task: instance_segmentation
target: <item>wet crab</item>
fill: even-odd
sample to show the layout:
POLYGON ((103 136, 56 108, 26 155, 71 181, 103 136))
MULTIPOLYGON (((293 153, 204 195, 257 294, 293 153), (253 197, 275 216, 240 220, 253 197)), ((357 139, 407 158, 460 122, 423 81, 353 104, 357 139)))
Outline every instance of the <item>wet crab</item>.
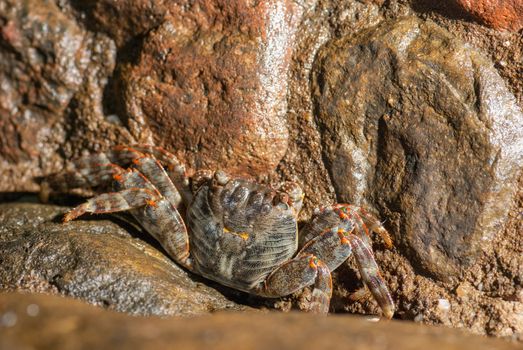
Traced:
POLYGON ((136 219, 163 247, 176 262, 190 271, 233 288, 263 297, 279 297, 291 294, 309 285, 314 285, 308 311, 328 313, 332 289, 331 273, 353 253, 365 285, 378 303, 387 319, 394 314, 394 305, 385 283, 380 274, 371 249, 369 231, 377 232, 390 247, 391 242, 387 232, 376 218, 357 206, 338 204, 318 210, 313 218, 302 230, 298 240, 297 217, 302 205, 303 192, 295 183, 286 183, 276 190, 249 180, 229 177, 224 171, 199 171, 189 180, 183 165, 170 153, 155 146, 117 146, 107 152, 82 158, 76 162, 73 170, 55 175, 51 180, 53 187, 69 188, 92 187, 112 181, 116 192, 99 194, 65 214, 64 221, 70 221, 85 213, 100 213, 129 211, 136 219), (185 223, 180 213, 184 209, 186 218, 185 223))

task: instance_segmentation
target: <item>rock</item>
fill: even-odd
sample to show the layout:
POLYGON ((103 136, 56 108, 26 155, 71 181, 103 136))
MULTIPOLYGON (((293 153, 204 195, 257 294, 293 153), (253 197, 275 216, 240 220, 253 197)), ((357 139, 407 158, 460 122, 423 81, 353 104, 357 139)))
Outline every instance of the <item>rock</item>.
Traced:
MULTIPOLYGON (((114 68, 116 52, 114 44, 105 35, 87 33, 74 19, 67 16, 54 2, 30 0, 24 1, 0 0, 0 110, 0 175, 4 180, 0 185, 0 191, 37 191, 38 187, 35 182, 36 177, 63 168, 63 156, 70 157, 79 154, 74 151, 85 147, 86 138, 90 137, 89 149, 97 149, 97 145, 114 142, 118 137, 105 120, 102 101, 107 78, 114 68), (83 135, 77 140, 77 134, 83 135)), ((130 135, 123 130, 118 134, 130 135)))
POLYGON ((53 293, 74 297, 93 304, 136 315, 196 315, 223 309, 241 310, 246 308, 229 301, 217 291, 193 280, 191 276, 156 249, 140 239, 134 238, 125 230, 116 224, 106 220, 76 221, 65 224, 60 223, 60 218, 65 211, 62 207, 31 204, 0 204, 0 289, 53 293))
POLYGON ((105 0, 83 0, 81 1, 72 1, 72 5, 78 12, 81 16, 86 17, 87 26, 90 30, 97 31, 101 31, 108 34, 116 43, 119 48, 123 47, 137 37, 144 35, 150 30, 161 24, 166 16, 171 10, 183 6, 184 1, 169 1, 159 0, 155 1, 143 0, 123 0, 119 1, 105 0))
POLYGON ((186 319, 172 317, 168 319, 131 317, 92 307, 70 299, 52 296, 5 293, 0 295, 0 349, 16 349, 37 347, 41 349, 53 349, 90 348, 103 349, 126 348, 147 349, 170 348, 197 349, 205 348, 222 349, 238 348, 259 349, 273 348, 279 349, 314 348, 345 349, 349 346, 363 350, 402 349, 406 350, 417 349, 479 350, 486 349, 506 350, 520 348, 515 344, 497 339, 467 335, 459 331, 441 327, 421 326, 394 321, 386 322, 370 322, 364 318, 342 315, 323 317, 302 313, 275 313, 263 314, 241 313, 223 313, 191 318, 189 323, 186 319))
POLYGON ((324 154, 339 201, 368 205, 378 209, 389 221, 387 225, 393 233, 395 242, 404 248, 419 271, 425 271, 444 279, 457 275, 474 261, 482 246, 489 243, 506 218, 510 202, 514 195, 517 176, 523 157, 523 116, 514 99, 489 61, 432 23, 409 18, 385 22, 374 28, 329 42, 318 54, 313 75, 313 94, 319 126, 323 131, 322 138, 324 154))
POLYGON ((6 179, 0 186, 0 190, 14 190, 21 181, 29 181, 36 171, 30 168, 36 163, 31 161, 41 156, 49 162, 58 161, 58 156, 51 154, 42 154, 40 147, 47 142, 51 144, 63 141, 63 130, 54 124, 66 108, 74 93, 82 82, 89 55, 86 49, 84 33, 80 27, 61 12, 54 2, 45 2, 32 0, 22 1, 2 0, 0 4, 0 41, 2 45, 0 52, 0 130, 2 136, 0 143, 0 176, 6 179))
POLYGON ((495 29, 503 29, 516 32, 523 28, 523 3, 519 0, 453 0, 456 4, 462 8, 475 18, 486 25, 495 29))
POLYGON ((243 0, 210 2, 198 1, 175 11, 174 6, 164 23, 146 37, 137 64, 122 67, 123 99, 129 119, 130 130, 137 139, 143 142, 154 142, 176 152, 180 158, 194 168, 224 168, 231 172, 259 176, 272 171, 286 152, 288 131, 285 120, 288 69, 293 46, 295 30, 300 17, 300 10, 292 1, 276 0, 252 3, 243 0))

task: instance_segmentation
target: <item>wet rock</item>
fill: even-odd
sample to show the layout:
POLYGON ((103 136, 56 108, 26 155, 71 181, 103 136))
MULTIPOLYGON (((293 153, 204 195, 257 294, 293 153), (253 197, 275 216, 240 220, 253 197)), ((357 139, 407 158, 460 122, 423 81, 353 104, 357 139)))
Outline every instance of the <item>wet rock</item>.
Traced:
POLYGON ((519 0, 453 0, 456 4, 465 10, 476 19, 492 28, 499 29, 504 29, 512 31, 518 31, 523 28, 523 3, 519 0))
MULTIPOLYGON (((21 290, 35 292, 56 293, 81 299, 90 303, 137 315, 195 315, 223 309, 246 309, 226 299, 218 291, 192 280, 190 275, 157 250, 142 240, 129 235, 128 231, 114 223, 103 220, 79 221, 63 224, 59 221, 65 209, 60 207, 31 204, 0 204, 0 290, 21 290)), ((132 232, 132 227, 127 227, 132 232)))
POLYGON ((347 316, 320 317, 303 313, 286 314, 278 313, 262 314, 240 313, 223 313, 191 318, 190 322, 180 318, 143 318, 131 317, 92 307, 73 300, 51 296, 8 293, 0 295, 0 348, 7 349, 30 348, 36 346, 40 349, 53 349, 90 348, 103 349, 126 348, 150 349, 167 348, 199 349, 203 348, 224 349, 237 348, 260 349, 274 348, 281 349, 312 348, 346 349, 349 343, 351 348, 370 350, 392 349, 423 349, 474 350, 491 349, 504 350, 520 348, 516 344, 496 339, 467 335, 455 330, 438 327, 422 326, 393 321, 384 323, 370 322, 362 318, 347 316))
POLYGON ((94 31, 100 31, 106 33, 116 42, 119 47, 125 46, 136 37, 143 35, 155 27, 161 24, 166 16, 171 10, 183 6, 185 1, 175 1, 125 0, 121 1, 103 0, 71 0, 72 5, 82 16, 86 18, 87 27, 94 31))
POLYGON ((115 57, 115 45, 105 35, 87 33, 76 21, 65 14, 54 2, 29 0, 21 1, 1 0, 0 5, 0 134, 0 175, 4 180, 0 185, 0 191, 36 191, 35 177, 63 168, 63 154, 67 157, 76 154, 71 148, 80 149, 86 144, 86 138, 90 135, 90 148, 96 149, 96 145, 113 142, 117 137, 106 131, 111 128, 106 125, 102 103, 104 86, 114 67, 115 57), (82 126, 89 124, 97 133, 88 133, 82 126), (77 134, 82 134, 79 141, 74 139, 77 134))
POLYGON ((123 99, 129 119, 130 130, 137 139, 143 142, 154 142, 176 152, 178 156, 194 168, 224 168, 232 172, 259 175, 272 171, 286 152, 288 132, 285 120, 288 67, 293 47, 295 30, 300 17, 300 9, 292 1, 278 0, 251 3, 246 0, 209 2, 197 1, 176 11, 173 7, 169 16, 161 26, 150 33, 144 42, 142 51, 136 65, 129 65, 122 68, 123 99))
MULTIPOLYGON (((33 165, 31 160, 42 155, 40 147, 51 140, 59 142, 64 131, 53 125, 66 108, 72 96, 82 81, 88 58, 88 53, 85 48, 84 33, 74 21, 66 17, 53 2, 46 2, 30 0, 22 1, 1 0, 0 5, 0 132, 2 136, 0 140, 0 175, 7 180, 0 185, 1 190, 12 190, 16 187, 15 183, 28 180, 34 173, 29 168, 33 165)), ((56 160, 56 155, 43 155, 50 158, 56 160)))
POLYGON ((313 79, 313 93, 319 126, 324 131, 322 137, 324 154, 339 201, 365 204, 379 209, 387 219, 396 243, 402 246, 418 268, 442 278, 458 275, 463 267, 473 263, 481 247, 489 242, 505 221, 511 200, 514 196, 516 176, 523 158, 523 116, 514 99, 489 61, 432 23, 410 18, 381 23, 378 27, 332 41, 322 49, 315 64, 313 79))

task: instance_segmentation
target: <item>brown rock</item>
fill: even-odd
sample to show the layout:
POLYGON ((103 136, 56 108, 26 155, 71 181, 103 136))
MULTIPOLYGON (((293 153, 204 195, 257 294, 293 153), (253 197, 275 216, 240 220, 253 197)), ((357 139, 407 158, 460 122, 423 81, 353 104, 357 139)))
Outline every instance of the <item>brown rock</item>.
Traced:
POLYGON ((422 326, 393 321, 376 323, 350 316, 340 316, 320 317, 308 314, 279 314, 225 313, 191 318, 189 322, 180 318, 148 318, 132 317, 103 310, 64 298, 40 295, 0 294, 0 349, 17 349, 37 347, 41 349, 111 349, 120 348, 153 349, 165 348, 198 349, 204 348, 223 349, 239 348, 246 349, 344 349, 349 348, 367 350, 402 349, 406 350, 417 349, 477 350, 488 349, 504 350, 520 348, 517 344, 495 339, 468 335, 456 330, 440 327, 422 326))
POLYGON ((199 1, 178 10, 171 9, 170 17, 146 38, 137 64, 123 69, 124 101, 130 118, 129 123, 132 134, 142 142, 154 142, 177 152, 178 156, 194 168, 211 168, 222 167, 232 172, 259 175, 272 171, 287 150, 287 129, 285 119, 286 105, 287 75, 296 26, 300 16, 299 8, 291 1, 277 0, 252 3, 242 0, 232 1, 199 1))
POLYGON ((162 23, 165 17, 171 10, 171 8, 178 8, 188 2, 186 0, 176 1, 170 1, 158 0, 154 1, 146 0, 122 0, 118 1, 106 0, 86 0, 76 1, 72 0, 72 4, 77 11, 87 18, 87 22, 88 28, 94 31, 102 31, 109 35, 116 43, 120 48, 136 37, 144 34, 162 23))
MULTIPOLYGON (((65 210, 61 207, 30 204, 0 204, 0 290, 19 290, 60 294, 78 298, 93 304, 136 315, 196 315, 223 309, 246 309, 226 299, 214 289, 192 280, 190 275, 171 261, 163 254, 143 241, 132 237, 122 228, 111 222, 102 220, 90 221, 77 221, 62 225, 59 220, 65 210)), ((128 224, 127 229, 133 230, 128 224)))
POLYGON ((122 135, 121 140, 129 139, 129 133, 109 131, 115 127, 106 122, 103 109, 103 90, 114 67, 116 53, 114 43, 103 35, 87 33, 75 20, 67 16, 54 2, 29 0, 25 1, 1 0, 0 6, 0 135, 0 177, 4 180, 0 184, 0 191, 36 191, 35 177, 63 168, 62 156, 71 157, 78 154, 78 149, 85 148, 86 138, 90 137, 89 148, 96 149, 102 144, 111 144, 122 135))
POLYGON ((397 21, 386 22, 373 29, 332 41, 319 53, 313 79, 313 94, 318 114, 318 122, 323 130, 323 150, 339 200, 375 206, 390 220, 388 226, 394 234, 396 242, 407 249, 418 270, 424 270, 443 278, 454 276, 473 261, 481 247, 491 241, 494 234, 504 222, 509 208, 506 203, 514 196, 516 176, 523 158, 523 129, 520 121, 523 117, 512 96, 490 62, 435 25, 411 18, 397 21))
POLYGON ((12 190, 16 187, 15 182, 28 181, 35 172, 30 169, 34 158, 47 156, 56 161, 56 156, 41 154, 41 146, 45 143, 60 142, 64 131, 54 125, 67 106, 75 91, 82 82, 89 55, 85 48, 84 33, 74 22, 66 17, 53 2, 2 0, 0 4, 0 78, 1 82, 0 91, 0 162, 0 176, 6 180, 0 186, 0 190, 12 190))
POLYGON ((452 0, 458 5, 479 21, 490 27, 497 29, 504 29, 512 31, 518 31, 523 28, 523 2, 520 0, 452 0))

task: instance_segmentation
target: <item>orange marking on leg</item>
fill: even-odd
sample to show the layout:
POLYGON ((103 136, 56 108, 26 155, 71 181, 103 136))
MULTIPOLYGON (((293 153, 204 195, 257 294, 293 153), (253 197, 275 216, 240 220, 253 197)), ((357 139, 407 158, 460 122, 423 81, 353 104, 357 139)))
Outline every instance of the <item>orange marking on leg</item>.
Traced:
POLYGON ((239 235, 243 240, 247 240, 249 238, 249 234, 246 232, 240 232, 242 233, 238 233, 238 237, 239 235))
POLYGON ((370 234, 368 229, 360 215, 356 212, 358 211, 354 211, 354 214, 357 218, 361 224, 362 227, 366 235, 370 237, 370 234))
POLYGON ((316 257, 312 257, 309 262, 309 267, 313 269, 317 269, 317 267, 318 259, 316 257))
POLYGON ((157 205, 156 201, 152 200, 146 200, 146 204, 148 205, 156 208, 157 206, 157 205))
POLYGON ((113 174, 113 179, 119 182, 123 180, 123 178, 122 174, 115 174, 114 176, 113 174))
POLYGON ((136 165, 139 165, 141 160, 140 158, 136 158, 131 161, 136 165))
POLYGON ((341 229, 338 230, 338 235, 340 239, 341 243, 341 244, 346 245, 346 244, 350 244, 350 241, 346 238, 345 233, 347 233, 347 232, 341 229))

